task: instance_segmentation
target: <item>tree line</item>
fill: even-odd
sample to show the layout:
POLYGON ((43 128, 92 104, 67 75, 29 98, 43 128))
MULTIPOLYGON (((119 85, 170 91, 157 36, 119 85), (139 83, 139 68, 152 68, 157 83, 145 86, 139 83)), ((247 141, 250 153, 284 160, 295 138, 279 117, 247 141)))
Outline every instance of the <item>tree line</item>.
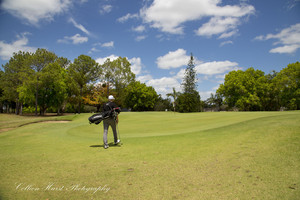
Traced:
MULTIPOLYGON (((17 114, 22 114, 26 111, 35 113, 35 115, 44 115, 47 111, 60 113, 69 112, 81 113, 86 105, 92 106, 99 112, 102 104, 107 101, 107 98, 110 94, 115 96, 118 104, 122 106, 130 105, 136 99, 132 99, 126 94, 130 94, 130 88, 137 84, 141 84, 140 89, 152 94, 152 103, 148 103, 146 98, 141 100, 145 103, 143 109, 152 109, 159 98, 154 89, 138 82, 135 79, 135 74, 131 71, 129 61, 125 58, 120 57, 112 61, 108 59, 101 65, 87 55, 80 55, 72 62, 66 58, 57 56, 56 54, 45 49, 37 49, 35 53, 21 52, 15 53, 5 65, 1 65, 4 70, 0 72, 0 112, 9 112, 13 111, 17 114)), ((141 107, 134 109, 141 110, 141 107)))
POLYGON ((173 87, 173 92, 166 95, 171 96, 175 99, 175 109, 179 112, 196 112, 208 110, 213 110, 217 111, 224 110, 255 111, 267 111, 290 110, 300 110, 300 63, 298 62, 290 64, 279 72, 273 71, 269 74, 265 74, 263 71, 255 69, 251 67, 244 71, 240 70, 229 72, 225 77, 224 83, 220 85, 215 94, 212 94, 207 100, 203 101, 200 100, 200 96, 196 89, 197 87, 197 80, 193 56, 192 54, 186 69, 182 84, 183 89, 183 93, 177 92, 173 87))
POLYGON ((199 112, 208 108, 216 110, 266 111, 278 110, 283 108, 293 110, 300 109, 299 97, 300 93, 299 85, 300 69, 300 62, 290 64, 279 72, 275 72, 265 75, 262 71, 251 68, 245 70, 231 71, 225 77, 224 83, 219 86, 215 95, 213 93, 206 101, 202 101, 197 90, 197 80, 193 55, 192 54, 186 68, 184 77, 182 81, 182 92, 177 92, 173 87, 173 92, 168 94, 166 100, 156 93, 154 88, 136 80, 135 74, 131 70, 129 61, 125 58, 120 57, 112 62, 109 58, 101 65, 87 55, 80 55, 72 62, 66 58, 57 56, 56 54, 45 49, 37 49, 35 53, 23 52, 14 53, 6 64, 2 65, 3 71, 0 69, 0 112, 14 112, 19 115, 28 112, 43 115, 47 112, 57 112, 58 115, 67 112, 82 113, 80 112, 94 111, 99 112, 103 103, 107 101, 108 95, 114 95, 118 105, 135 111, 172 110, 179 112, 199 112))
POLYGON ((279 72, 273 71, 269 74, 265 74, 263 71, 255 69, 251 67, 244 71, 240 70, 229 72, 225 77, 224 83, 219 86, 214 96, 212 93, 205 103, 209 106, 218 110, 222 109, 229 110, 252 111, 267 111, 290 110, 300 110, 300 63, 296 62, 288 65, 279 72))

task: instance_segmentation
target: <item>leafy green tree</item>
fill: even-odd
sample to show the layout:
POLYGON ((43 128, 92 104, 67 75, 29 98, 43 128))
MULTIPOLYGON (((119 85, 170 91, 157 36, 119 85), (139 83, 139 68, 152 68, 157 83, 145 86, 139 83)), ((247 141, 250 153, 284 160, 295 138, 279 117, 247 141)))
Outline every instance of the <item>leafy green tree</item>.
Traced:
POLYGON ((98 79, 101 72, 100 70, 100 66, 97 64, 95 60, 88 56, 84 55, 81 55, 74 59, 74 63, 70 64, 69 68, 68 69, 69 76, 72 81, 72 86, 73 90, 72 93, 77 97, 78 105, 78 114, 79 112, 80 114, 81 110, 82 99, 84 95, 84 91, 86 91, 87 87, 88 84, 94 82, 98 79))
MULTIPOLYGON (((4 103, 3 94, 4 92, 2 84, 0 84, 0 113, 3 113, 3 101, 4 103)), ((0 83, 2 83, 2 80, 4 76, 4 72, 0 69, 0 83)))
POLYGON ((184 93, 178 96, 176 104, 176 109, 177 111, 182 113, 193 112, 199 112, 201 111, 201 107, 200 96, 198 92, 196 91, 193 92, 195 93, 184 93))
POLYGON ((138 81, 137 81, 129 84, 125 90, 126 95, 125 100, 125 105, 129 108, 130 108, 134 111, 149 111, 153 110, 158 98, 158 96, 156 92, 153 87, 149 86, 145 86, 147 85, 138 81))
MULTIPOLYGON (((34 71, 34 79, 33 79, 35 87, 35 115, 37 115, 38 110, 37 108, 39 104, 39 102, 38 101, 40 86, 41 83, 40 78, 42 74, 42 71, 48 64, 56 62, 57 56, 55 55, 56 54, 45 49, 37 49, 35 53, 31 56, 31 62, 30 60, 31 67, 34 71)), ((29 84, 30 86, 31 81, 31 79, 29 84)), ((40 103, 41 106, 43 104, 41 103, 40 103)), ((43 109, 39 110, 42 111, 43 109)))
POLYGON ((177 111, 182 112, 197 112, 201 111, 201 105, 200 96, 196 89, 197 87, 197 80, 193 54, 192 56, 192 53, 189 62, 185 71, 185 76, 184 76, 182 84, 183 88, 183 94, 177 97, 176 108, 177 111))
POLYGON ((60 114, 60 110, 64 102, 67 97, 66 71, 58 62, 57 62, 53 63, 51 63, 44 68, 42 74, 40 78, 41 81, 39 99, 38 97, 40 107, 42 114, 45 113, 46 109, 50 107, 54 107, 57 111, 58 114, 60 114))
POLYGON ((274 81, 274 79, 277 75, 279 73, 273 70, 270 74, 265 75, 265 81, 261 87, 265 88, 264 89, 263 92, 260 97, 261 102, 263 110, 268 111, 274 111, 279 110, 280 107, 279 102, 279 91, 274 81))
POLYGON ((278 90, 279 94, 279 105, 282 107, 286 107, 289 109, 293 110, 300 109, 300 62, 295 62, 297 63, 290 64, 285 68, 281 70, 273 80, 275 85, 278 90))
POLYGON ((83 97, 84 103, 97 108, 97 112, 100 112, 100 109, 102 105, 108 101, 107 92, 107 87, 103 87, 103 85, 99 84, 94 84, 96 85, 92 85, 88 93, 83 97))
POLYGON ((131 66, 130 62, 128 61, 126 57, 120 57, 117 59, 112 61, 108 58, 102 66, 104 71, 103 70, 103 74, 102 78, 106 83, 107 91, 107 95, 108 97, 110 93, 111 95, 111 90, 114 89, 116 93, 117 98, 116 99, 118 103, 118 104, 122 105, 124 103, 125 97, 124 89, 131 83, 135 81, 135 75, 131 70, 130 66, 131 66))
MULTIPOLYGON (((225 102, 227 103, 229 107, 236 107, 242 110, 246 111, 265 110, 265 108, 262 100, 266 97, 266 94, 269 89, 267 79, 263 72, 260 70, 255 70, 252 68, 250 68, 245 71, 240 70, 236 71, 230 71, 225 77, 225 81, 223 85, 222 83, 217 91, 217 95, 218 94, 225 98, 225 102)), ((265 99, 266 102, 269 99, 265 99)))
POLYGON ((30 67, 30 60, 32 56, 32 54, 31 53, 19 51, 18 53, 14 53, 12 57, 10 58, 9 62, 4 65, 3 66, 4 71, 1 80, 1 86, 3 90, 3 100, 9 101, 11 102, 12 101, 16 103, 16 114, 22 114, 22 107, 23 103, 19 98, 19 93, 18 88, 22 86, 24 82, 31 79, 34 72, 33 71, 30 67))

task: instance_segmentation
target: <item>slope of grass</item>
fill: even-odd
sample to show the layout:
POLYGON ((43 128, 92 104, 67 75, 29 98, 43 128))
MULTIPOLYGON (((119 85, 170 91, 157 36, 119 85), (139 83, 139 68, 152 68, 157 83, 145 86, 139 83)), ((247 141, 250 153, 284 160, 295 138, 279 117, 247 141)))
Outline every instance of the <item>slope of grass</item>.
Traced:
MULTIPOLYGON (((51 124, 37 123, 24 126, 5 132, 0 133, 0 181, 0 193, 1 199, 297 199, 300 195, 300 112, 262 112, 200 113, 184 114, 160 112, 147 112, 143 113, 121 113, 119 127, 123 146, 112 146, 105 151, 102 146, 103 125, 89 125, 87 121, 89 114, 84 114, 64 117, 73 121, 66 124, 51 124)), ((108 140, 113 141, 111 131, 108 140)))

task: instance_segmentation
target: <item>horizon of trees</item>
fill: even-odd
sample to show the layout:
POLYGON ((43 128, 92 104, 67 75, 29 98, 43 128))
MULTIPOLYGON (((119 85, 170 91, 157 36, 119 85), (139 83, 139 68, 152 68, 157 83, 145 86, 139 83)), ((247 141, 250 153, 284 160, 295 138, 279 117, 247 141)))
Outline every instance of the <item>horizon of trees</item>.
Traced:
POLYGON ((201 101, 197 86, 197 79, 192 53, 182 83, 183 92, 177 92, 173 87, 173 93, 167 94, 166 100, 156 93, 154 88, 135 80, 135 75, 131 70, 129 61, 125 58, 120 57, 112 61, 108 59, 101 65, 87 55, 80 55, 72 62, 66 58, 59 57, 54 53, 44 49, 37 49, 35 53, 21 52, 15 53, 3 67, 4 71, 0 70, 0 112, 9 112, 13 110, 14 114, 33 113, 43 115, 47 112, 57 112, 58 115, 67 112, 82 113, 80 112, 95 111, 100 112, 102 105, 110 94, 114 95, 118 104, 122 107, 127 107, 134 111, 171 110, 179 112, 199 112, 207 108, 218 110, 265 111, 279 110, 283 108, 291 110, 300 110, 300 87, 299 83, 300 73, 300 62, 290 64, 279 72, 274 71, 266 75, 260 70, 249 69, 229 72, 225 77, 224 83, 219 86, 216 93, 211 95, 207 100, 201 101), (173 103, 169 97, 173 97, 173 103))

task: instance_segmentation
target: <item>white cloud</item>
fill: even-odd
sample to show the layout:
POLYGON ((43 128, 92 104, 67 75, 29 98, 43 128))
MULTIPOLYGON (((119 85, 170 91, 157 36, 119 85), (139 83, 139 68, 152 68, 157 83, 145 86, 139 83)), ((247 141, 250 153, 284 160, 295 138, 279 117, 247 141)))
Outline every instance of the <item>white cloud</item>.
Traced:
POLYGON ((286 45, 271 49, 269 52, 272 53, 288 53, 288 54, 296 52, 298 48, 299 49, 300 48, 300 44, 296 44, 292 45, 286 45))
POLYGON ((130 19, 138 19, 139 17, 139 15, 137 14, 131 14, 130 13, 126 14, 126 15, 121 17, 117 19, 117 21, 123 23, 129 20, 130 19))
POLYGON ((16 40, 11 43, 7 43, 4 41, 0 41, 0 55, 1 59, 5 60, 9 60, 15 51, 16 53, 20 51, 31 52, 35 52, 37 48, 28 46, 28 38, 25 36, 29 34, 30 33, 22 33, 21 35, 17 35, 17 40, 16 40))
POLYGON ((101 51, 94 47, 92 48, 91 49, 88 53, 89 54, 91 54, 95 52, 97 52, 101 51))
POLYGON ((239 19, 235 17, 214 17, 210 19, 210 21, 202 25, 196 32, 197 35, 202 36, 207 36, 209 37, 213 35, 217 35, 222 34, 219 38, 225 38, 230 37, 235 34, 236 34, 237 30, 235 30, 237 26, 239 23, 239 19))
POLYGON ((185 74, 185 69, 180 69, 180 70, 176 75, 176 76, 173 77, 180 80, 182 80, 184 78, 185 74))
POLYGON ((220 44, 221 47, 228 44, 233 44, 233 42, 231 41, 225 41, 220 44))
POLYGON ((141 76, 137 76, 136 80, 137 78, 137 81, 141 81, 139 82, 144 83, 148 81, 153 79, 153 77, 149 74, 141 76))
POLYGON ((56 42, 61 43, 69 43, 71 42, 73 44, 79 44, 84 43, 88 41, 88 37, 84 37, 79 34, 75 34, 74 36, 65 36, 64 39, 60 39, 56 42))
POLYGON ((83 25, 79 24, 72 18, 70 18, 69 21, 70 22, 77 28, 88 35, 90 35, 90 33, 83 25))
POLYGON ((140 74, 142 69, 142 65, 141 58, 137 57, 139 58, 133 57, 135 58, 132 58, 128 60, 131 64, 131 70, 134 74, 138 75, 140 74))
POLYGON ((102 58, 98 58, 97 57, 96 62, 102 65, 103 64, 104 64, 107 59, 110 59, 110 61, 113 61, 119 58, 119 56, 117 56, 113 54, 107 57, 102 58))
POLYGON ((114 47, 114 41, 112 41, 105 43, 101 44, 101 47, 109 47, 107 48, 111 47, 114 47))
POLYGON ((187 54, 186 56, 186 50, 182 49, 177 49, 176 51, 172 51, 168 52, 169 53, 163 56, 159 57, 158 57, 156 62, 159 68, 163 69, 178 68, 182 66, 187 65, 190 58, 187 54))
POLYGON ((215 78, 219 79, 223 79, 224 81, 226 74, 227 73, 223 74, 220 74, 215 76, 215 78))
POLYGON ((145 35, 140 35, 142 36, 138 36, 134 39, 137 41, 138 41, 138 42, 143 40, 146 39, 147 36, 145 35))
POLYGON ((199 91, 200 97, 202 101, 207 99, 212 95, 210 94, 214 94, 216 92, 214 91, 210 90, 212 91, 199 91))
POLYGON ((140 32, 140 33, 145 31, 145 26, 141 25, 140 26, 134 27, 131 29, 136 32, 140 32))
POLYGON ((100 12, 99 10, 100 14, 105 14, 111 12, 113 7, 111 6, 113 5, 103 5, 100 10, 100 12))
MULTIPOLYGON (((146 6, 140 10, 140 14, 143 19, 145 23, 149 23, 151 27, 159 29, 164 32, 175 34, 183 34, 184 27, 183 24, 189 21, 200 20, 205 17, 211 17, 215 20, 216 18, 223 19, 224 24, 224 17, 227 21, 229 19, 235 19, 235 22, 227 22, 227 28, 223 28, 223 31, 228 31, 229 29, 233 29, 238 23, 242 17, 247 16, 255 12, 255 8, 252 6, 244 3, 240 5, 224 5, 226 6, 219 5, 223 2, 220 0, 184 0, 186 1, 178 0, 154 0, 152 4, 148 7, 146 6), (230 23, 231 27, 228 27, 230 23), (232 27, 233 23, 235 26, 232 27)), ((205 26, 206 31, 200 31, 199 35, 211 33, 218 34, 224 33, 220 30, 220 24, 222 21, 215 22, 213 27, 211 24, 214 23, 210 20, 209 24, 205 26), (209 30, 210 27, 214 30, 209 30), (214 29, 219 29, 218 32, 214 29)))
POLYGON ((231 37, 238 34, 238 29, 234 29, 236 30, 233 30, 229 32, 222 33, 218 38, 221 39, 231 37))
POLYGON ((229 61, 212 61, 214 62, 210 62, 202 63, 196 66, 195 68, 198 74, 210 75, 221 74, 226 72, 229 71, 241 69, 241 68, 238 67, 238 63, 229 61))
POLYGON ((280 31, 279 33, 275 34, 268 34, 265 36, 261 35, 256 37, 255 40, 266 40, 273 39, 278 40, 273 44, 276 45, 283 45, 270 50, 269 52, 272 53, 293 53, 297 51, 300 47, 300 23, 293 25, 280 31))
POLYGON ((162 94, 164 97, 167 93, 171 92, 173 87, 178 91, 180 90, 180 84, 176 78, 172 77, 161 77, 163 78, 156 79, 152 79, 146 82, 146 85, 151 86, 155 89, 157 93, 162 94))
POLYGON ((1 8, 7 11, 14 16, 26 21, 27 22, 34 25, 38 25, 38 24, 41 20, 52 21, 55 15, 61 14, 67 10, 71 4, 71 0, 25 0, 27 1, 21 0, 3 0, 2 5, 1 3, 1 8))

